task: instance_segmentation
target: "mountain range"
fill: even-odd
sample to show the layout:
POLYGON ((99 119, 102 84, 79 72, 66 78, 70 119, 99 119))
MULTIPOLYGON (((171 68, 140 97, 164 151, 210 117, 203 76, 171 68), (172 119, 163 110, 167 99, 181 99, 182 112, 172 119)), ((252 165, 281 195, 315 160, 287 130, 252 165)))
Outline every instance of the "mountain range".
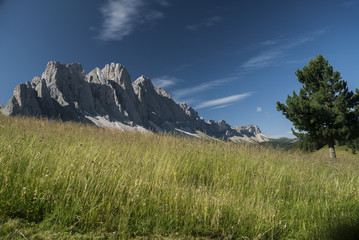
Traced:
POLYGON ((200 138, 212 138, 237 142, 264 142, 272 140, 262 133, 258 127, 254 125, 232 127, 223 120, 217 122, 212 120, 206 121, 191 107, 184 103, 176 103, 166 91, 153 85, 150 79, 142 76, 132 82, 129 74, 123 65, 116 63, 107 64, 103 69, 96 68, 87 74, 80 63, 73 63, 65 65, 55 61, 50 61, 41 77, 34 77, 32 81, 19 84, 15 89, 12 97, 6 106, 0 106, 0 111, 6 115, 21 115, 41 117, 66 121, 75 121, 93 124, 102 127, 108 127, 123 130, 147 132, 149 131, 173 133, 200 138))

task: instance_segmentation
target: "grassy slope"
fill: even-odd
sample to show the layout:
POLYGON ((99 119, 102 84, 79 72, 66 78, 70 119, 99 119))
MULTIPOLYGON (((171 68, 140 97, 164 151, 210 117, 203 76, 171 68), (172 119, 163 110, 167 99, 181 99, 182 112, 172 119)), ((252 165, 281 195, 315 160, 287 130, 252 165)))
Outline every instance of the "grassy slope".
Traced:
POLYGON ((357 239, 359 231, 359 158, 344 151, 337 151, 338 159, 335 163, 327 159, 328 151, 309 154, 287 152, 265 148, 150 134, 145 135, 99 128, 73 123, 64 123, 26 118, 12 118, 0 116, 0 239, 92 239, 151 238, 186 239, 190 238, 255 239, 346 239, 357 239))

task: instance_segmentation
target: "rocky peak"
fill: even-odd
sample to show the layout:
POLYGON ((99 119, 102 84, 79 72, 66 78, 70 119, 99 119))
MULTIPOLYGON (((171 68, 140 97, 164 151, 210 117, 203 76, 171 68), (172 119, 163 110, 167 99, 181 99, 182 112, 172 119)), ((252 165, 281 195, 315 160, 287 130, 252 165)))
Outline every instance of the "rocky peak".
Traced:
POLYGON ((152 102, 155 101, 155 92, 156 92, 152 83, 151 80, 142 75, 137 79, 135 81, 132 85, 133 87, 133 89, 139 100, 142 102, 146 99, 152 99, 152 102))
POLYGON ((183 102, 179 104, 180 108, 193 120, 197 120, 200 119, 199 114, 198 116, 198 112, 195 111, 192 107, 188 106, 187 105, 185 102, 183 102))
POLYGON ((13 96, 9 101, 7 105, 3 108, 2 107, 2 112, 6 115, 17 115, 19 114, 33 116, 41 116, 41 113, 38 102, 36 100, 36 96, 37 96, 36 92, 32 87, 32 85, 30 82, 28 82, 20 84, 14 89, 13 96))
POLYGON ((216 122, 213 120, 209 120, 206 122, 210 127, 212 132, 216 133, 223 132, 227 131, 227 130, 231 129, 231 127, 230 125, 225 122, 227 121, 221 120, 216 122))
POLYGON ((47 64, 46 68, 41 77, 42 79, 46 79, 49 83, 51 83, 55 82, 56 78, 57 78, 56 75, 58 71, 58 69, 63 68, 65 68, 65 66, 61 64, 57 61, 52 61, 47 64))
POLYGON ((145 89, 145 91, 154 91, 154 87, 151 80, 143 75, 138 78, 137 78, 133 84, 133 86, 136 93, 136 90, 142 88, 140 89, 145 89))
POLYGON ((171 95, 168 93, 163 89, 159 87, 156 87, 155 90, 157 93, 158 94, 164 97, 171 99, 171 95))
POLYGON ((237 126, 233 128, 239 133, 243 135, 256 136, 254 135, 261 134, 261 131, 258 126, 254 125, 250 125, 246 126, 237 126))
POLYGON ((86 75, 81 64, 75 63, 65 65, 55 61, 48 63, 44 72, 40 77, 34 77, 32 81, 20 84, 15 88, 13 96, 5 107, 1 107, 0 111, 6 115, 18 115, 39 116, 58 119, 59 118, 65 121, 78 121, 91 123, 101 126, 113 127, 123 129, 147 128, 165 132, 173 132, 198 137, 205 135, 236 141, 266 141, 266 136, 262 134, 257 126, 236 127, 232 129, 230 125, 223 120, 217 122, 213 121, 205 122, 194 109, 184 103, 177 104, 165 90, 154 87, 150 79, 144 76, 139 77, 133 84, 127 71, 123 65, 114 63, 108 64, 102 69, 96 68, 86 75), (201 130, 202 134, 197 135, 197 131, 201 130))
POLYGON ((221 132, 231 129, 231 127, 225 120, 221 120, 217 122, 218 128, 219 131, 221 132))
POLYGON ((72 63, 65 66, 69 69, 70 73, 75 74, 81 75, 83 76, 84 74, 84 70, 81 64, 79 63, 72 63))
POLYGON ((113 81, 120 85, 122 87, 128 89, 132 85, 131 83, 131 79, 129 74, 123 65, 122 65, 118 63, 111 63, 110 65, 108 64, 102 69, 102 73, 105 78, 109 80, 113 81))

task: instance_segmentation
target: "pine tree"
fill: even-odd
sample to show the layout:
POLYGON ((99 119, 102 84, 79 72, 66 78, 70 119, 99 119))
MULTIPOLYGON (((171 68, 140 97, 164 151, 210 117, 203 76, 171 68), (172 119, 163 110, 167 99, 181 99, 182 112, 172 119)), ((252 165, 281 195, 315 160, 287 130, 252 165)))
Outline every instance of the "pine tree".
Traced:
POLYGON ((299 82, 303 85, 300 90, 299 95, 293 90, 293 96, 288 96, 285 104, 277 102, 277 110, 282 112, 293 124, 298 131, 297 133, 292 129, 293 134, 300 138, 304 138, 308 137, 314 140, 324 141, 329 145, 330 158, 336 158, 335 150, 334 146, 336 141, 345 141, 353 139, 357 137, 359 132, 359 90, 355 88, 355 93, 348 90, 347 82, 341 79, 339 71, 333 71, 333 67, 320 54, 316 58, 309 61, 308 66, 304 66, 302 70, 298 69, 295 73, 299 82))

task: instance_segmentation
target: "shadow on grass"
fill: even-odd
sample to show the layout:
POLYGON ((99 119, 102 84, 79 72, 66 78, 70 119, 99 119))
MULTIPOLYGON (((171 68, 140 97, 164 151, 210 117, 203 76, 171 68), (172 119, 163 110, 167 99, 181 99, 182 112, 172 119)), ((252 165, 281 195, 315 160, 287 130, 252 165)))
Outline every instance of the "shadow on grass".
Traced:
POLYGON ((359 240, 359 219, 351 223, 340 224, 336 225, 333 229, 331 229, 329 234, 330 238, 330 240, 359 240))

